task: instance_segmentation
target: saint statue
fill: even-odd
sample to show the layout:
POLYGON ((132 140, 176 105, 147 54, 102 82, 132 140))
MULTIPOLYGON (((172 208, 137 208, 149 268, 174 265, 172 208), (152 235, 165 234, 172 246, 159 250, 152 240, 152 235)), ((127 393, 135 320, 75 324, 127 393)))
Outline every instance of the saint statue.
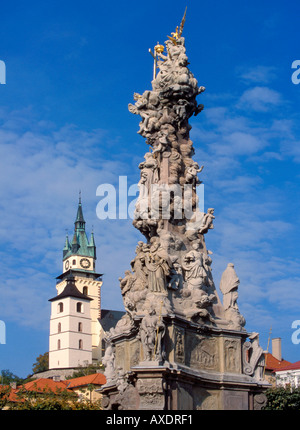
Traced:
POLYGON ((233 263, 229 263, 222 275, 220 283, 220 289, 223 294, 223 304, 225 313, 225 317, 230 323, 233 328, 237 329, 241 329, 245 325, 245 321, 244 317, 240 314, 239 309, 237 304, 238 292, 238 286, 240 281, 235 271, 233 263))
POLYGON ((157 315, 153 306, 148 310, 146 310, 146 314, 143 318, 140 327, 140 336, 143 348, 144 354, 144 361, 158 360, 162 360, 162 338, 165 330, 165 326, 164 324, 157 315))
POLYGON ((182 266, 185 272, 185 279, 189 288, 194 286, 201 287, 205 283, 207 276, 206 272, 203 266, 203 253, 199 251, 200 243, 196 242, 192 246, 193 249, 187 253, 184 257, 183 261, 182 266))
POLYGON ((150 291, 154 292, 167 294, 166 279, 170 272, 170 265, 169 258, 165 251, 160 247, 159 241, 154 241, 150 248, 150 252, 146 255, 145 264, 148 271, 148 287, 150 291))

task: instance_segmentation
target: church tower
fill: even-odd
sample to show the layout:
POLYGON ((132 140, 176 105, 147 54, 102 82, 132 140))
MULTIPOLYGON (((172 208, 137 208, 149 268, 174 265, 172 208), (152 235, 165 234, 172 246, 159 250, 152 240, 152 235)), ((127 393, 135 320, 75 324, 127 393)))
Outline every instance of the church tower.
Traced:
POLYGON ((49 300, 51 304, 50 336, 49 345, 49 369, 66 368, 75 368, 81 366, 86 366, 92 363, 92 344, 91 321, 90 302, 93 300, 79 291, 76 287, 73 276, 68 276, 66 280, 66 285, 62 292, 55 297, 49 300))
MULTIPOLYGON (((59 328, 62 330, 62 321, 57 320, 63 315, 58 315, 57 306, 61 301, 57 302, 61 297, 63 306, 65 301, 71 302, 74 301, 74 288, 79 292, 75 294, 75 299, 79 294, 81 302, 87 301, 81 306, 84 311, 84 316, 80 313, 76 314, 77 318, 81 317, 86 319, 90 318, 91 354, 91 360, 85 358, 84 362, 91 362, 95 363, 101 360, 101 327, 99 321, 101 317, 101 298, 102 274, 95 272, 96 254, 96 247, 93 232, 88 239, 85 229, 85 220, 83 215, 82 204, 80 195, 77 211, 73 236, 71 243, 67 234, 66 236, 62 259, 63 267, 62 274, 57 277, 57 296, 50 300, 51 304, 50 338, 49 361, 49 368, 66 367, 74 367, 74 360, 68 359, 68 366, 57 365, 58 361, 66 363, 64 360, 50 360, 57 348, 57 340, 53 341, 57 336, 59 328), (72 279, 72 290, 70 287, 70 279, 72 279), (57 325, 60 321, 61 325, 57 325)), ((65 309, 69 309, 69 314, 64 313, 64 321, 69 320, 67 326, 70 330, 69 336, 76 338, 78 337, 78 329, 73 330, 75 324, 70 322, 73 318, 70 302, 65 309)), ((79 340, 72 342, 79 347, 79 340)), ((76 354, 71 348, 68 354, 76 354)), ((80 327, 80 321, 76 319, 76 324, 80 327)))

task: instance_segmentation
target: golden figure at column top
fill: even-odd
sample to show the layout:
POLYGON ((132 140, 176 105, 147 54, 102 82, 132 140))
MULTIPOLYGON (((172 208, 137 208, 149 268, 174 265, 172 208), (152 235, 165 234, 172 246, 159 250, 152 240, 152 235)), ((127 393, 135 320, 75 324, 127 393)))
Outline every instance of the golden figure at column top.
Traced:
POLYGON ((177 25, 175 32, 173 32, 171 33, 172 37, 170 36, 167 37, 176 45, 176 40, 180 37, 181 37, 183 30, 186 18, 186 15, 187 7, 186 7, 181 23, 179 27, 177 25))
MULTIPOLYGON (((163 57, 162 54, 164 50, 164 46, 158 43, 157 41, 157 45, 154 48, 154 54, 149 48, 149 53, 151 54, 154 60, 153 73, 153 79, 157 78, 156 77, 157 67, 157 58, 158 56, 163 57)), ((187 7, 186 7, 181 23, 179 27, 177 25, 175 32, 170 34, 174 37, 168 36, 167 36, 176 46, 177 42, 177 39, 181 36, 186 18, 186 15, 187 7)))

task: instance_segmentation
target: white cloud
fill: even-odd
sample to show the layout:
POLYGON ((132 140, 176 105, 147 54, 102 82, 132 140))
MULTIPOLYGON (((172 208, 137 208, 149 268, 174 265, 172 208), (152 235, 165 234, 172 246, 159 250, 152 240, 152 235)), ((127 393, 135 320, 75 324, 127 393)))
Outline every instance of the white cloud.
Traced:
POLYGON ((265 140, 261 137, 253 135, 249 133, 236 131, 224 136, 223 141, 212 146, 212 150, 219 153, 228 153, 236 155, 234 156, 245 155, 249 155, 257 152, 263 149, 267 144, 265 140))
MULTIPOLYGON (((49 310, 48 299, 55 294, 55 276, 60 275, 65 228, 72 232, 77 203, 78 190, 82 189, 84 210, 88 231, 94 226, 98 254, 97 271, 103 274, 102 303, 105 308, 123 309, 122 300, 118 280, 130 266, 138 239, 144 239, 133 226, 131 220, 99 220, 96 215, 96 207, 99 199, 96 195, 97 186, 103 183, 117 184, 119 174, 129 175, 134 181, 139 174, 137 164, 135 173, 127 164, 128 159, 113 149, 118 137, 112 137, 104 130, 84 131, 69 123, 59 129, 53 124, 37 120, 29 109, 28 111, 8 113, 1 111, 0 147, 1 153, 0 166, 2 173, 0 214, 1 218, 0 237, 2 244, 0 267, 3 281, 1 286, 0 317, 13 319, 20 324, 31 326, 47 326, 49 310), (33 307, 39 310, 34 314, 30 311, 33 307)), ((191 135, 196 150, 195 159, 206 166, 200 175, 205 185, 205 204, 216 208, 215 229, 207 234, 206 241, 209 249, 213 250, 213 272, 217 288, 220 277, 228 262, 234 262, 241 281, 239 302, 247 320, 254 323, 256 317, 268 324, 272 318, 268 306, 278 306, 283 305, 285 309, 294 308, 292 301, 288 296, 276 301, 276 295, 284 284, 284 279, 289 281, 289 297, 296 292, 295 265, 287 265, 279 245, 286 236, 294 233, 295 229, 288 217, 282 217, 282 206, 286 203, 285 191, 264 183, 265 178, 259 175, 260 167, 269 160, 280 160, 297 152, 283 143, 284 151, 279 151, 280 145, 274 147, 274 140, 279 140, 288 135, 294 138, 292 121, 274 117, 266 124, 247 116, 247 109, 242 116, 240 111, 221 106, 206 110, 193 127, 191 135)), ((266 91, 258 102, 255 98, 255 92, 243 93, 239 100, 248 100, 252 107, 260 103, 266 107, 279 102, 280 94, 266 91)))
POLYGON ((280 104, 282 100, 280 93, 274 90, 267 87, 262 87, 256 86, 256 87, 246 90, 241 96, 237 106, 238 107, 245 110, 253 110, 259 112, 266 112, 280 104))
POLYGON ((281 150, 284 155, 287 155, 293 158, 294 161, 298 163, 300 162, 300 140, 293 139, 285 140, 285 139, 281 141, 281 150))
MULTIPOLYGON (((67 125, 59 130, 50 124, 44 128, 45 124, 36 125, 27 113, 23 112, 22 126, 15 120, 19 114, 13 113, 1 116, 4 123, 1 130, 0 143, 1 194, 0 215, 1 219, 0 238, 2 245, 0 266, 2 277, 0 288, 0 317, 7 320, 13 319, 21 324, 36 327, 48 325, 48 299, 55 294, 55 277, 60 274, 62 252, 66 227, 72 235, 77 207, 78 191, 82 191, 84 213, 87 223, 87 231, 91 231, 93 224, 98 250, 97 270, 106 272, 106 291, 114 291, 112 284, 115 277, 114 288, 117 287, 118 277, 124 273, 115 273, 115 257, 121 263, 128 255, 128 246, 132 244, 133 253, 135 248, 131 238, 135 229, 129 230, 124 224, 110 225, 110 229, 96 217, 96 206, 99 199, 96 195, 96 190, 99 184, 104 183, 118 184, 118 174, 127 174, 130 178, 132 174, 125 162, 109 158, 107 152, 112 150, 112 141, 104 130, 83 131, 72 125, 67 125)), ((117 302, 108 300, 112 307, 117 302)))
MULTIPOLYGON (((206 234, 206 243, 209 249, 213 251, 213 271, 215 282, 218 289, 220 277, 228 262, 233 262, 241 281, 239 303, 245 313, 246 320, 255 328, 255 321, 258 327, 264 327, 274 320, 274 312, 281 312, 286 316, 287 309, 295 309, 290 298, 279 298, 276 283, 283 286, 285 281, 293 285, 292 292, 296 291, 294 280, 295 274, 299 272, 299 258, 291 251, 291 260, 295 264, 289 264, 287 255, 283 255, 286 243, 293 243, 293 238, 297 233, 297 227, 290 218, 284 215, 284 208, 288 208, 290 188, 284 181, 284 176, 280 176, 281 164, 270 168, 268 163, 286 161, 291 161, 291 156, 297 157, 297 149, 287 142, 287 136, 294 142, 294 121, 274 114, 266 120, 254 115, 246 109, 242 116, 240 110, 235 109, 237 103, 230 108, 224 107, 209 108, 192 130, 192 138, 196 143, 196 159, 205 166, 201 176, 205 186, 205 207, 215 207, 215 229, 206 234), (284 305, 284 311, 279 308, 284 305)), ((252 108, 265 109, 272 104, 277 105, 281 98, 280 94, 274 91, 251 91, 242 94, 237 100, 248 101, 252 108)))
POLYGON ((222 190, 226 189, 228 193, 232 194, 233 193, 246 193, 256 188, 256 186, 262 182, 261 178, 256 176, 250 177, 252 176, 235 176, 234 178, 230 179, 226 179, 214 181, 214 184, 218 186, 218 188, 222 190))
POLYGON ((258 66, 250 67, 239 67, 238 70, 238 74, 241 79, 246 83, 250 83, 251 84, 253 83, 266 84, 268 83, 276 77, 276 69, 274 66, 270 66, 256 65, 258 66))

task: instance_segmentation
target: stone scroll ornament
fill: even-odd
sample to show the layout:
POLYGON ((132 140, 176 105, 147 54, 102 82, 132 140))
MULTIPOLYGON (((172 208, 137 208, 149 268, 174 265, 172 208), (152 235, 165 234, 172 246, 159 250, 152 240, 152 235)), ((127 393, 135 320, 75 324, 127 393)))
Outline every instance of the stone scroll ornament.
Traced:
POLYGON ((259 338, 258 333, 253 332, 249 336, 249 341, 243 344, 243 372, 247 375, 252 376, 256 379, 260 381, 264 379, 265 357, 263 349, 259 344, 259 338))

